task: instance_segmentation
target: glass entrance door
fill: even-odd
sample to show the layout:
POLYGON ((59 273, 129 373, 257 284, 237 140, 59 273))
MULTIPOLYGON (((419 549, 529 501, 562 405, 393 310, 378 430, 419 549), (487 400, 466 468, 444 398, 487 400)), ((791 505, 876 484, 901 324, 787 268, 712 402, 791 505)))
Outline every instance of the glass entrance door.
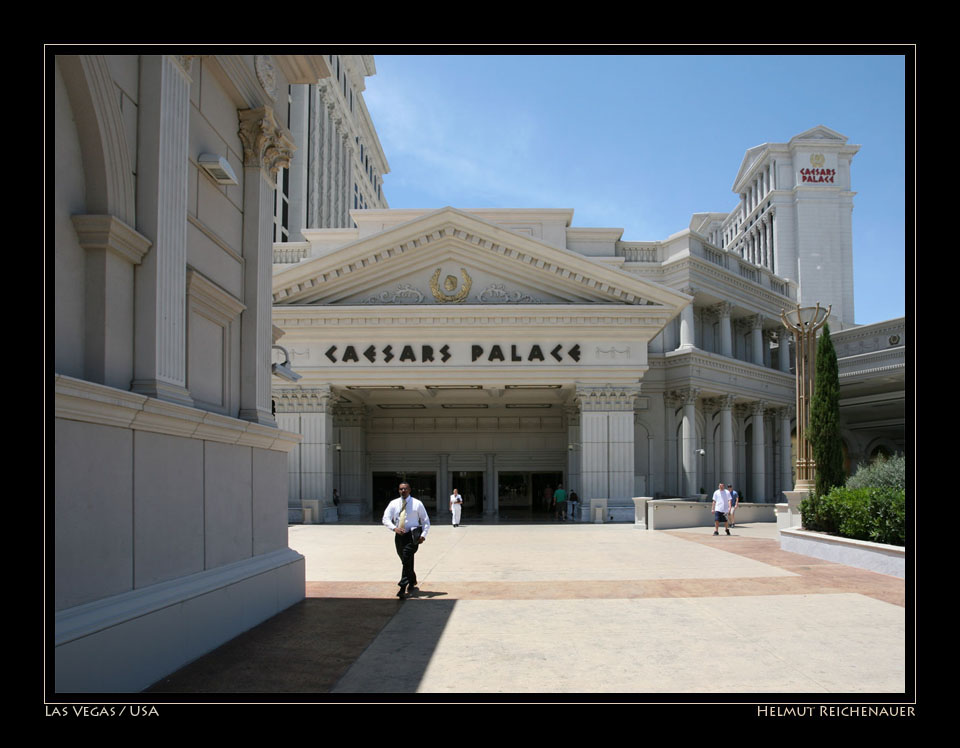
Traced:
POLYGON ((462 513, 461 518, 481 515, 483 510, 483 472, 477 471, 450 471, 449 478, 450 493, 452 494, 454 488, 458 489, 463 498, 462 513))
POLYGON ((434 509, 436 505, 436 472, 400 472, 374 472, 372 478, 373 497, 372 504, 373 519, 379 522, 388 503, 399 496, 398 485, 404 481, 411 486, 411 495, 421 501, 425 506, 433 521, 434 509))

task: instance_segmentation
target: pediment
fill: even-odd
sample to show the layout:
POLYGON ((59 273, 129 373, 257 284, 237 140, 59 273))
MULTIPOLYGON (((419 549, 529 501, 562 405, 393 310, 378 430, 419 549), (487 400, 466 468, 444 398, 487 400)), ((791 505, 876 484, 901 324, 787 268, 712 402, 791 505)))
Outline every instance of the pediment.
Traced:
POLYGON ((793 137, 790 142, 805 140, 820 140, 837 141, 841 144, 846 143, 849 138, 831 129, 821 125, 819 125, 793 137))
POLYGON ((610 304, 642 304, 679 309, 689 301, 686 296, 666 287, 643 280, 569 250, 557 248, 471 214, 451 208, 445 208, 363 238, 279 272, 273 279, 274 305, 365 305, 610 304))
POLYGON ((754 167, 764 156, 769 146, 767 143, 750 148, 746 151, 733 184, 732 190, 738 193, 741 189, 741 184, 754 167))

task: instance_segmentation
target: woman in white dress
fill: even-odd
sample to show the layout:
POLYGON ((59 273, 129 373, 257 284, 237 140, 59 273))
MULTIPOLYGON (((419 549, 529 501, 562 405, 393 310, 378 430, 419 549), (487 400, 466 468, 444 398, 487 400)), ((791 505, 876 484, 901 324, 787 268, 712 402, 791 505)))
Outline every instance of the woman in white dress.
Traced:
POLYGON ((459 493, 458 489, 454 488, 450 498, 450 508, 452 516, 452 523, 453 527, 459 527, 462 507, 462 497, 459 493))

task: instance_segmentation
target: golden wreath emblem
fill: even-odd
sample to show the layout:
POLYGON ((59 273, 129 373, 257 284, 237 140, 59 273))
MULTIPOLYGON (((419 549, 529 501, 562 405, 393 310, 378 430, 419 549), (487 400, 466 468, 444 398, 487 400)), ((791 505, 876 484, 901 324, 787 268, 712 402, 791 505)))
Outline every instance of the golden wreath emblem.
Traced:
POLYGON ((821 153, 816 153, 810 155, 810 162, 813 167, 818 168, 822 168, 825 163, 825 156, 821 153))
POLYGON ((430 282, 430 288, 433 295, 436 300, 441 303, 461 303, 466 299, 472 286, 472 279, 464 268, 460 270, 462 282, 460 289, 456 294, 449 293, 457 289, 458 282, 456 277, 452 275, 447 275, 443 282, 443 290, 440 289, 439 280, 441 269, 438 267, 432 276, 430 282))

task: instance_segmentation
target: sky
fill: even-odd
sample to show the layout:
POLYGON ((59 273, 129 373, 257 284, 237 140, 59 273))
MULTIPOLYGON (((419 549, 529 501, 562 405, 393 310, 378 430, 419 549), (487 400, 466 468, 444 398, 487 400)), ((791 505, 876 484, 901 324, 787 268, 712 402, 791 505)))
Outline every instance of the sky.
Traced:
POLYGON ((573 208, 575 226, 624 228, 624 241, 656 241, 687 227, 693 212, 732 211, 738 200, 731 187, 747 149, 765 142, 781 142, 817 125, 828 126, 862 147, 852 163, 855 320, 863 325, 905 315, 906 115, 913 121, 914 105, 906 101, 905 59, 898 55, 717 55, 543 55, 425 56, 377 54, 375 75, 366 79, 364 96, 391 170, 384 178, 384 193, 391 208, 573 208))

